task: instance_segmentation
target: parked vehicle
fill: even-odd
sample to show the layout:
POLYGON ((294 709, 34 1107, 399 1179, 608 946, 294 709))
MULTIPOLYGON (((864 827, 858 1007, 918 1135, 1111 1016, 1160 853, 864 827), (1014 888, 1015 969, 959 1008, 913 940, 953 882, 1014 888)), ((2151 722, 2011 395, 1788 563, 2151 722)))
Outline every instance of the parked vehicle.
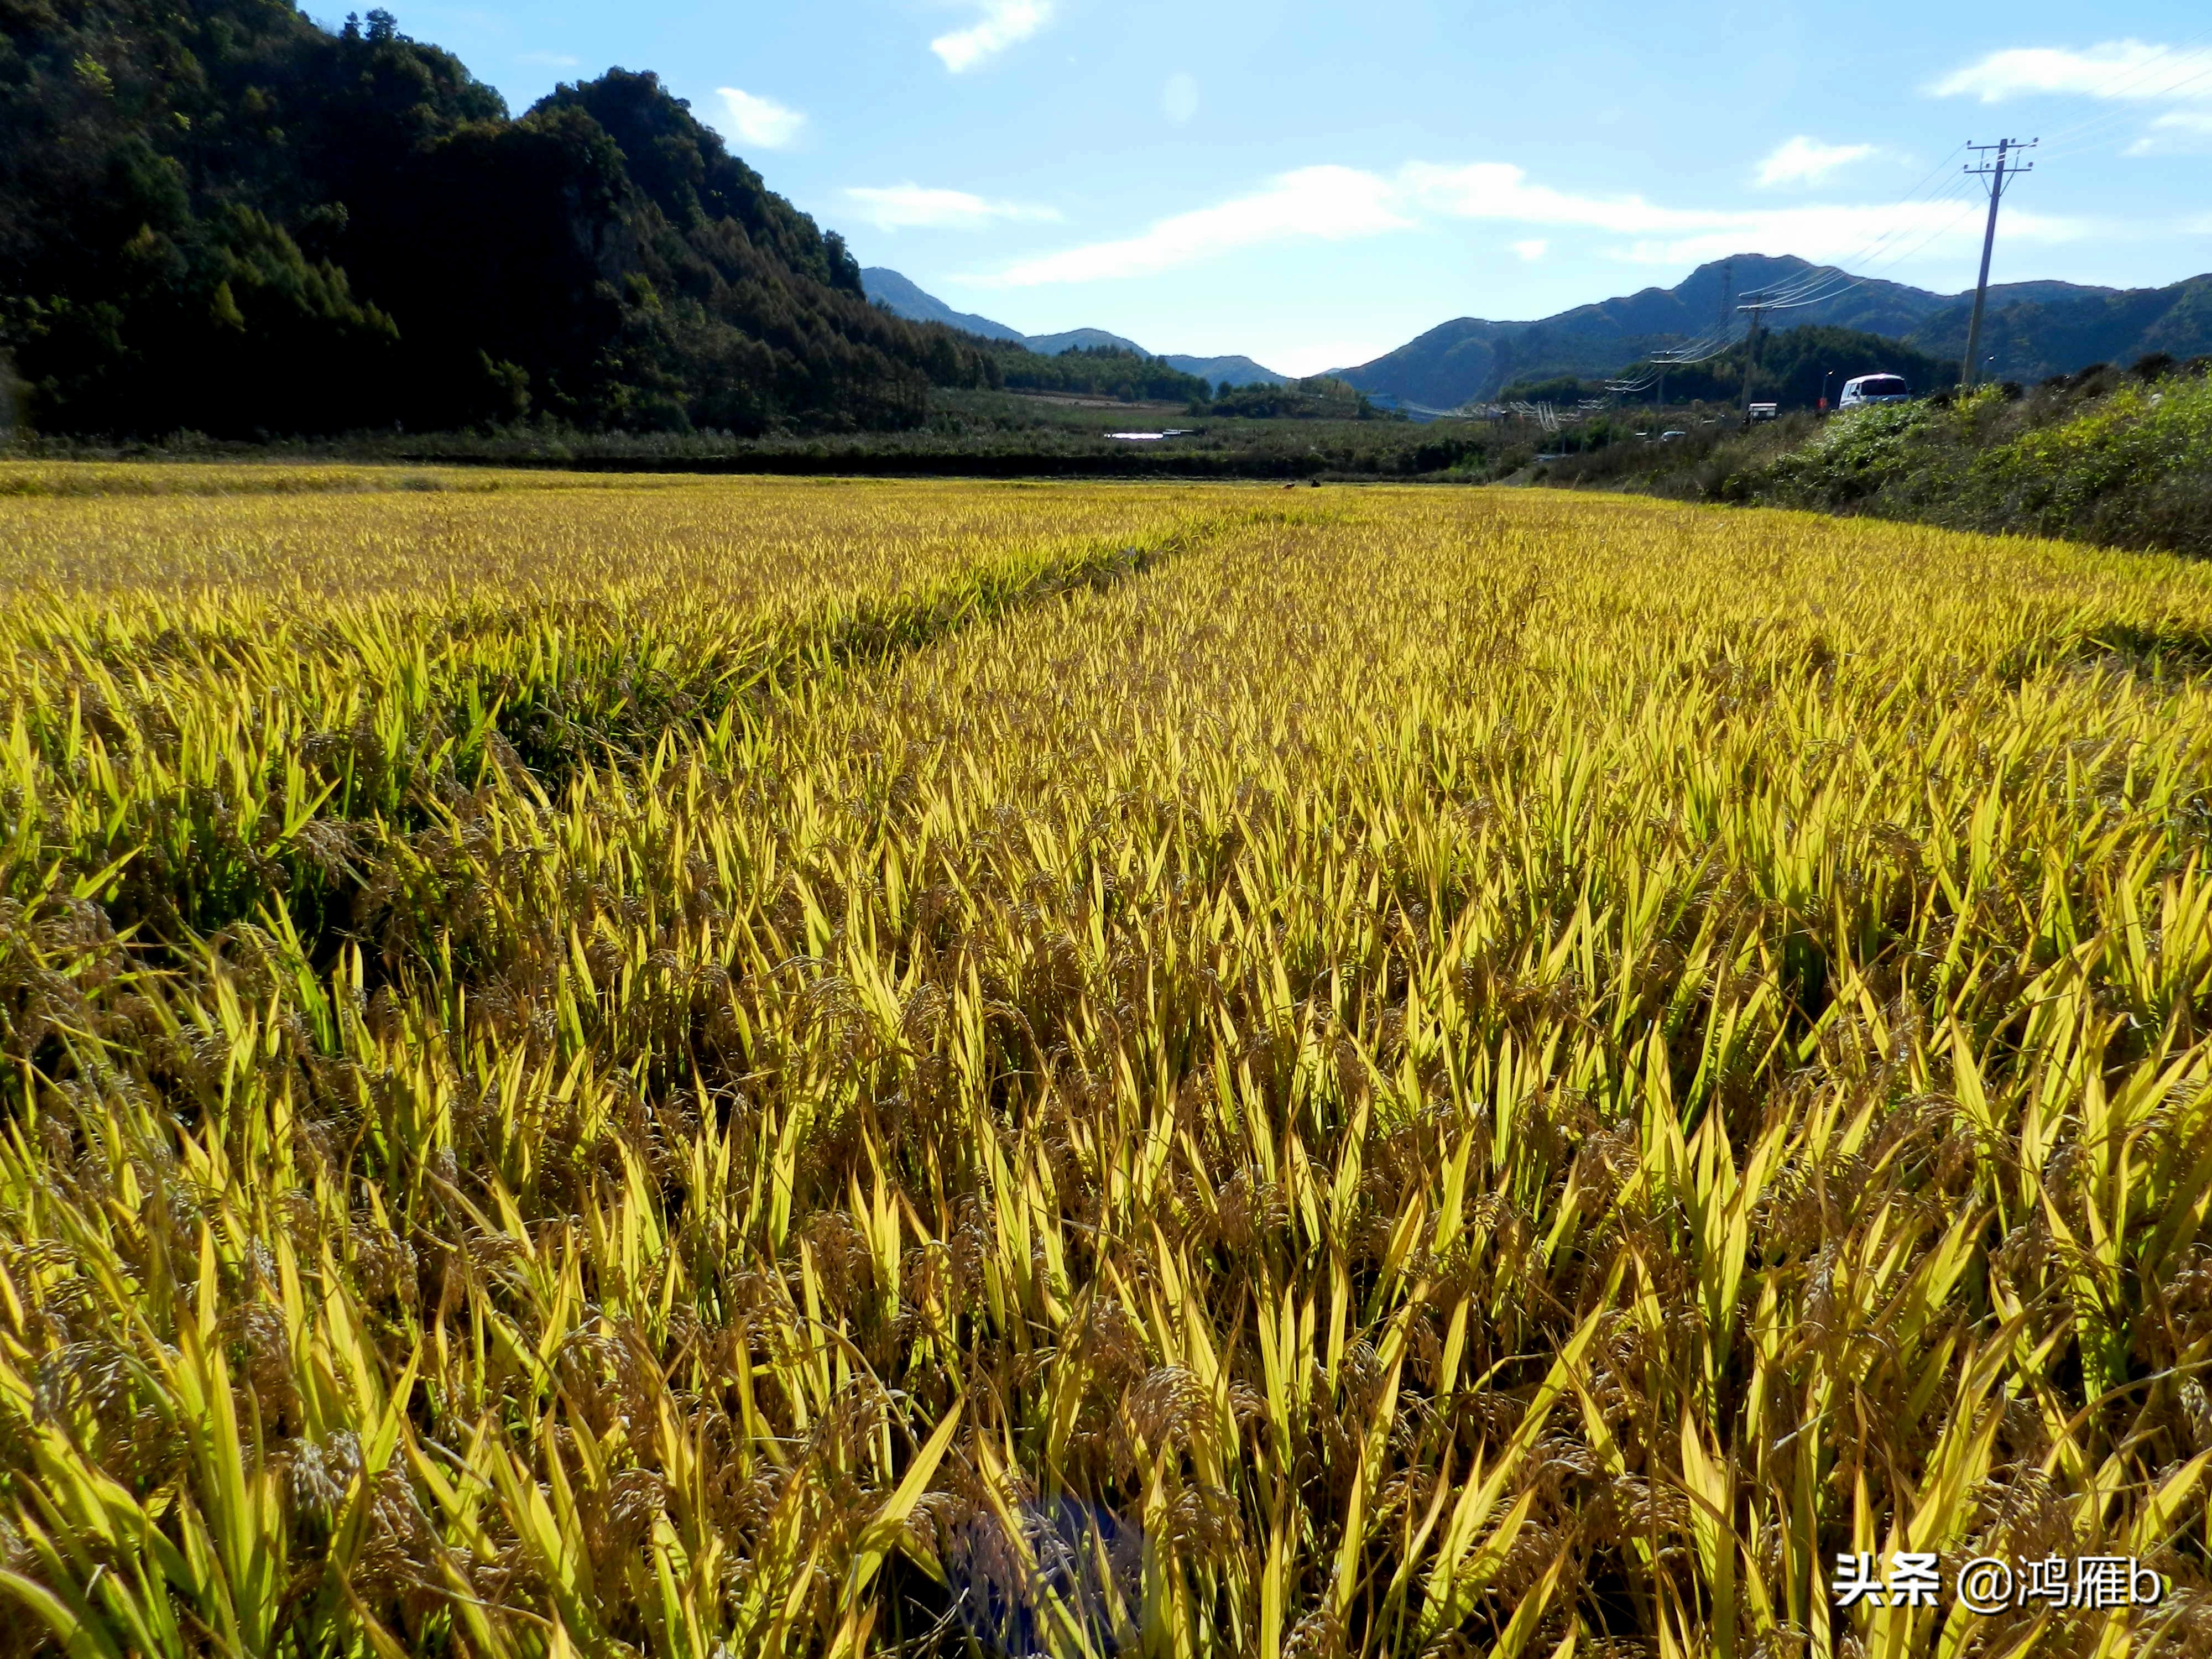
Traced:
POLYGON ((1846 410, 1864 405, 1908 401, 1912 394, 1904 378, 1894 374, 1877 374, 1857 377, 1845 381, 1838 407, 1846 410))

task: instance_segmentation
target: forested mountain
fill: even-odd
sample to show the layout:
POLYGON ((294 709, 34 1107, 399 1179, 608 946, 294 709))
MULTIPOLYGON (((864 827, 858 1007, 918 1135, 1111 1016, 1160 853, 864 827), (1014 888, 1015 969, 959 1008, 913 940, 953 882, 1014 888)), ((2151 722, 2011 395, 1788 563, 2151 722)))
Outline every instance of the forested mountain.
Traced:
MULTIPOLYGON (((2184 359, 2212 353, 2212 274, 2159 289, 2077 291, 1994 306, 1984 317, 1983 352, 1993 357, 1995 375, 2029 384, 2056 374, 2072 374, 2097 362, 2125 366, 2155 353, 2184 359)), ((1911 343, 1928 351, 1956 358, 1963 353, 1971 313, 1970 294, 1926 319, 1906 337, 1911 343)))
POLYGON ((959 312, 923 289, 896 270, 882 267, 864 267, 860 273, 864 289, 871 301, 912 321, 939 323, 986 338, 1024 343, 1027 338, 1018 331, 979 314, 959 312))
POLYGON ((902 426, 921 417, 929 384, 994 384, 992 357, 957 331, 910 324, 870 304, 845 246, 775 193, 650 75, 619 71, 557 91, 518 119, 451 54, 407 39, 382 10, 325 32, 285 0, 0 0, 0 328, 29 417, 44 429, 127 434, 192 428, 219 434, 328 432, 376 426, 451 427, 542 413, 586 428, 760 430, 776 425, 902 426))
POLYGON ((1048 356, 1077 349, 1098 349, 1118 350, 1148 356, 1155 355, 1129 338, 1097 328, 1083 327, 1042 336, 1026 337, 1030 349, 1048 356))
POLYGON ((1241 354, 1209 357, 1170 353, 1163 359, 1179 369, 1218 386, 1226 385, 1235 389, 1249 386, 1276 386, 1288 384, 1291 379, 1241 354))
POLYGON ((1073 345, 1051 353, 1040 352, 1011 342, 993 342, 988 349, 993 355, 1000 384, 1011 390, 1079 394, 1114 398, 1202 402, 1210 398, 1214 388, 1209 382, 1182 372, 1163 359, 1115 344, 1073 345))
MULTIPOLYGON (((1611 374, 1627 364, 1740 321, 1735 308, 1746 295, 1801 282, 1819 269, 1796 258, 1741 255, 1702 265, 1674 289, 1651 288, 1534 321, 1503 322, 1469 318, 1446 323, 1374 362, 1336 373, 1359 390, 1437 410, 1494 397, 1509 383, 1611 374)), ((2027 380, 2161 349, 2180 357, 2212 350, 2212 279, 2199 278, 2166 289, 2125 293, 2052 281, 1993 285, 1986 326, 2001 377, 2027 380)), ((1825 325, 1904 341, 1936 357, 1961 354, 1972 295, 1945 295, 1877 279, 1863 279, 1821 303, 1771 316, 1768 322, 1825 325)))

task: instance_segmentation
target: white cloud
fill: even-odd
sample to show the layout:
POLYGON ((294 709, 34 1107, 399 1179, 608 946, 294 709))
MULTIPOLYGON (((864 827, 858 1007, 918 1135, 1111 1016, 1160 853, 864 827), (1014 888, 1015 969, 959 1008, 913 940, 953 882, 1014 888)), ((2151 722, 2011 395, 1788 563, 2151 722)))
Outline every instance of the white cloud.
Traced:
MULTIPOLYGON (((1681 209, 1654 204, 1639 196, 1585 197, 1530 181, 1523 168, 1504 162, 1478 162, 1451 166, 1413 162, 1389 175, 1337 166, 1316 166, 1279 176, 1255 192, 1158 221, 1136 235, 1028 258, 977 282, 1016 286, 1146 276, 1193 264, 1236 250, 1310 240, 1341 240, 1410 229, 1440 220, 1466 220, 1594 231, 1630 240, 1612 252, 1633 262, 1676 264, 1747 252, 1832 259, 1879 242, 1936 255, 1974 239, 1974 204, 1937 201, 1907 204, 1826 204, 1760 210, 1681 209)), ((2048 243, 2076 240, 2091 233, 2087 223, 2018 209, 2007 215, 2007 240, 2048 243)), ((1526 258, 1547 245, 1533 240, 1508 245, 1526 258)))
POLYGON ((885 187, 848 187, 842 193, 862 209, 866 217, 879 228, 891 230, 911 228, 980 228, 995 221, 1058 221, 1062 216, 1048 207, 991 200, 955 189, 922 187, 910 182, 885 187))
POLYGON ((1199 88, 1195 78, 1188 73, 1179 71, 1169 76, 1162 89, 1160 106, 1164 118, 1172 125, 1179 126, 1188 124, 1195 115, 1199 102, 1199 88))
POLYGON ((1530 239, 1512 242, 1510 246, 1512 252, 1524 262, 1534 262, 1541 258, 1548 252, 1549 242, 1542 239, 1530 239))
MULTIPOLYGON (((1640 240, 1617 252, 1632 262, 1669 265, 1706 261, 1747 251, 1772 255, 1796 254, 1818 261, 1849 258, 1880 243, 1881 262, 1909 257, 1925 258, 1961 257, 1979 245, 1984 208, 1981 202, 1972 198, 1960 202, 1812 205, 1785 210, 1711 215, 1710 228, 1675 235, 1640 240)), ((2098 229, 2085 221, 2007 207, 2003 232, 2008 246, 2024 241, 2046 246, 2084 240, 2098 229)))
MULTIPOLYGON (((1683 209, 1655 204, 1638 196, 1589 198, 1530 182, 1522 167, 1486 161, 1453 167, 1414 162, 1399 170, 1394 198, 1443 216, 1586 228, 1638 240, 1614 251, 1634 261, 1668 264, 1710 259, 1742 252, 1799 255, 1815 259, 1844 256, 1879 240, 1909 248, 1923 239, 1929 248, 1942 248, 1946 235, 1971 238, 1972 204, 1936 202, 1909 204, 1823 204, 1781 209, 1683 209)), ((2048 242, 2070 240, 2089 233, 2081 222, 2014 209, 2007 215, 2007 238, 2048 242)))
POLYGON ((2136 155, 2202 151, 2212 139, 2212 106, 2202 107, 2177 109, 2161 113, 2150 123, 2150 131, 2129 146, 2124 154, 2136 155))
POLYGON ((1929 90, 1937 96, 1972 96, 1987 105, 2024 95, 2068 94, 2141 101, 2160 101, 2178 96, 2212 97, 2205 79, 2212 75, 2212 49, 2183 52, 2130 39, 2103 43, 2081 52, 2060 48, 2012 48, 1994 52, 1932 84, 1929 90))
POLYGON ((1790 137, 1760 162, 1756 180, 1761 185, 1819 183, 1830 173, 1875 154, 1873 144, 1830 144, 1801 135, 1790 137))
MULTIPOLYGON (((2130 39, 2100 44, 2082 51, 2053 48, 2016 48, 1994 52, 1934 83, 1928 89, 1937 95, 1976 97, 1985 105, 2030 95, 2086 97, 2124 105, 2168 106, 2123 153, 2136 155, 2200 149, 2212 135, 2212 47, 2185 51, 2130 39)), ((2092 118, 2106 127, 2113 117, 2092 118)))
POLYGON ((574 55, 544 51, 535 51, 520 55, 517 61, 524 65, 560 69, 578 67, 581 60, 574 55))
POLYGON ((717 89, 723 100, 736 136, 745 143, 758 148, 772 149, 785 148, 796 140, 807 118, 801 113, 768 98, 726 87, 717 89))
POLYGON ((1452 217, 1565 226, 1582 226, 1629 234, 1691 228, 1710 222, 1711 215, 1657 207, 1636 196, 1609 198, 1580 197, 1529 182, 1524 169, 1509 163, 1480 162, 1449 167, 1416 162, 1403 167, 1389 188, 1395 198, 1452 217))
POLYGON ((961 73, 1037 33, 1052 16, 1053 0, 978 0, 984 15, 970 27, 941 35, 930 42, 930 48, 952 73, 961 73))
POLYGON ((1117 241, 1092 244, 1020 262, 991 281, 1017 286, 1154 275, 1238 248, 1304 238, 1337 240, 1411 228, 1413 222, 1390 204, 1394 187, 1376 175, 1343 167, 1321 166, 1282 174, 1257 193, 1159 221, 1139 235, 1117 241))

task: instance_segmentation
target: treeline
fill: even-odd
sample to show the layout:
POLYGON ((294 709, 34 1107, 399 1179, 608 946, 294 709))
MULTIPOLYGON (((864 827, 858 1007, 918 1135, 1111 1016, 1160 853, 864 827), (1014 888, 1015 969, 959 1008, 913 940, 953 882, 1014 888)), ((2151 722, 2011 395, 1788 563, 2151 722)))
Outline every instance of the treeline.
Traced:
POLYGON ((1111 347, 1074 347, 1056 355, 1037 354, 1014 342, 988 340, 963 334, 958 337, 984 349, 1006 389, 1109 397, 1126 401, 1147 400, 1205 401, 1212 393, 1206 380, 1178 370, 1163 360, 1111 347))
POLYGON ((1425 425, 1392 417, 1339 420, 1191 418, 1183 434, 1152 444, 1115 441, 1107 434, 1133 422, 1126 410, 1033 402, 999 392, 947 392, 936 396, 926 422, 896 431, 783 430, 748 438, 716 431, 586 433, 527 424, 456 431, 380 432, 261 444, 180 434, 153 442, 122 443, 37 434, 14 446, 17 455, 58 460, 283 459, 301 463, 342 461, 426 465, 468 465, 646 471, 1006 477, 1422 477, 1495 478, 1526 464, 1534 452, 1528 434, 1490 422, 1447 421, 1425 425))
POLYGON ((929 386, 999 385, 998 358, 968 335, 898 319, 869 303, 845 245, 774 192, 650 75, 620 71, 556 91, 518 119, 451 54, 408 39, 382 10, 327 33, 285 0, 10 0, 0 8, 0 340, 13 362, 20 415, 48 432, 129 434, 190 429, 222 435, 456 428, 540 418, 586 430, 740 432, 912 426, 925 416, 929 386))
POLYGON ((1364 395, 1340 379, 1316 376, 1275 385, 1255 383, 1233 387, 1224 382, 1212 402, 1209 412, 1216 416, 1267 419, 1346 420, 1403 419, 1401 416, 1379 410, 1364 395))
MULTIPOLYGON (((1945 361, 1898 340, 1850 329, 1814 325, 1760 333, 1749 393, 1754 401, 1773 401, 1786 409, 1814 410, 1824 392, 1832 408, 1848 379, 1876 373, 1900 375, 1917 395, 1957 384, 1960 373, 1957 361, 1945 361)), ((1644 361, 1624 368, 1620 378, 1640 381, 1664 374, 1663 385, 1653 387, 1671 404, 1699 401, 1740 404, 1744 398, 1745 343, 1741 342, 1703 363, 1669 366, 1644 361)))

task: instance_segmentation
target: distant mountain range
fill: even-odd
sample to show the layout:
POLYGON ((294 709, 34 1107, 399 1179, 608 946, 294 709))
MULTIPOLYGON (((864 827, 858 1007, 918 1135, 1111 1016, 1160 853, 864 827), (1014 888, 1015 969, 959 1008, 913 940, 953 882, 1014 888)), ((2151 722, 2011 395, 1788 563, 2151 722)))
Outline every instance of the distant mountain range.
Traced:
MULTIPOLYGON (((1528 322, 1455 319, 1367 363, 1331 372, 1378 400, 1417 410, 1445 410, 1494 398, 1506 385, 1563 375, 1598 376, 1741 322, 1735 309, 1747 295, 1798 285, 1823 269, 1798 258, 1745 254, 1702 265, 1673 288, 1653 287, 1528 322)), ((2124 365, 2154 351, 2182 358, 2212 353, 2212 273, 2161 288, 2124 290, 2045 280, 1992 286, 1983 344, 1995 377, 2030 382, 2104 361, 2124 365)), ((1944 295, 1877 278, 1860 278, 1820 303, 1767 313, 1768 328, 1823 324, 1898 339, 1935 357, 1955 360, 1963 354, 1973 294, 1944 295)), ((1076 345, 1109 345, 1144 352, 1133 341, 1093 328, 1032 337, 988 319, 953 311, 894 270, 869 267, 860 272, 866 294, 903 318, 942 323, 1052 355, 1076 345)), ((1244 357, 1166 356, 1168 363, 1214 382, 1282 384, 1285 378, 1244 357)))
POLYGON ((860 275, 866 296, 908 320, 944 324, 983 337, 1026 343, 1026 337, 1016 330, 980 315, 957 312, 918 287, 899 272, 884 267, 863 267, 860 275))
POLYGON ((1110 347, 1146 356, 1158 356, 1179 371, 1201 377, 1212 383, 1283 385, 1290 379, 1242 356, 1210 356, 1154 353, 1127 337, 1094 328, 1082 328, 1049 335, 1027 336, 1009 326, 977 314, 957 312, 896 270, 868 266, 860 272, 868 298, 908 320, 945 324, 984 337, 1020 343, 1042 355, 1054 356, 1074 348, 1110 347))
MULTIPOLYGON (((1333 372, 1363 392, 1418 408, 1445 410, 1492 398, 1507 384, 1564 374, 1598 376, 1736 322, 1735 307, 1747 295, 1798 283, 1820 268, 1793 257, 1744 255, 1702 265, 1674 289, 1651 288, 1534 321, 1506 322, 1467 318, 1445 323, 1370 363, 1333 372)), ((1984 350, 1997 377, 2028 381, 2102 361, 2125 363, 2155 350, 2182 357, 2212 352, 2212 274, 2157 289, 2121 290, 2046 281, 1995 285, 1984 325, 1984 350)), ((1767 314, 1771 328, 1815 322, 1896 338, 1938 357, 1962 354, 1973 295, 1942 295, 1878 279, 1857 279, 1853 287, 1818 304, 1767 314)))

